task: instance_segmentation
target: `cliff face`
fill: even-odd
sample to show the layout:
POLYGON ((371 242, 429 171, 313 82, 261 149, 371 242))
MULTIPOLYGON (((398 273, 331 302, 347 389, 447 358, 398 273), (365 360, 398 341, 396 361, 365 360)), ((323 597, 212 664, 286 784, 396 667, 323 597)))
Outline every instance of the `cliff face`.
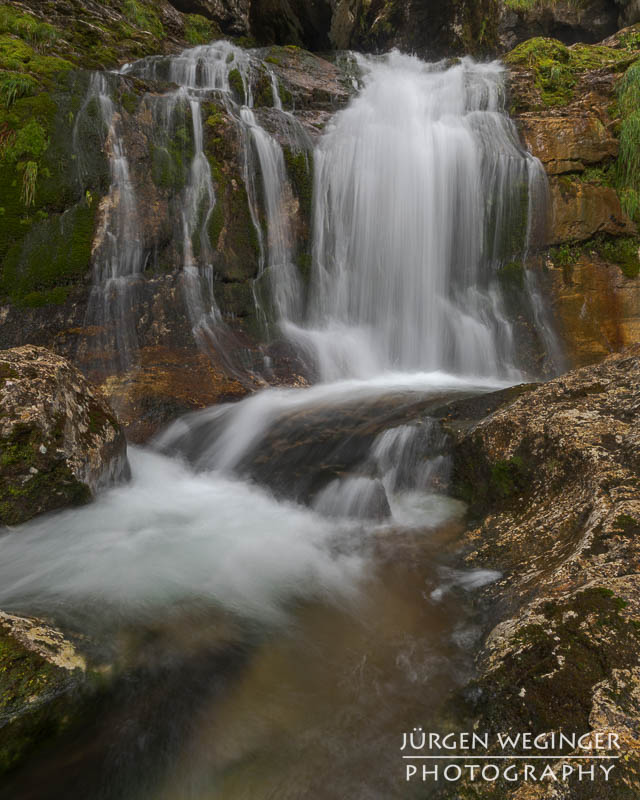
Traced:
POLYGON ((531 261, 530 267, 537 271, 545 285, 572 366, 593 363, 609 353, 638 340, 640 336, 640 288, 637 226, 638 218, 638 180, 634 134, 635 105, 631 98, 635 88, 640 31, 637 26, 625 29, 596 46, 575 45, 569 48, 554 40, 538 38, 525 42, 505 57, 511 69, 511 104, 525 144, 542 162, 549 177, 549 221, 547 245, 531 261))

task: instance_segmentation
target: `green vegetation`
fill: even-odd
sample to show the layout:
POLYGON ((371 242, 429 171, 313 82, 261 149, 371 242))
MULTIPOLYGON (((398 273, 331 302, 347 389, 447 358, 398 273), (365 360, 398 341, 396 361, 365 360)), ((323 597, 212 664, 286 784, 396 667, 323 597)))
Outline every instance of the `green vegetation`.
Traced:
POLYGON ((621 614, 627 604, 606 587, 596 587, 580 592, 565 602, 547 602, 541 609, 545 622, 528 624, 518 632, 512 648, 496 668, 482 680, 475 713, 480 715, 485 730, 521 730, 523 725, 534 733, 562 728, 566 732, 588 730, 593 688, 602 681, 611 677, 614 669, 628 669, 636 664, 640 635, 637 624, 621 614))
POLYGON ((235 69, 231 70, 228 77, 230 87, 235 97, 236 101, 242 104, 246 102, 244 85, 241 73, 236 67, 235 69))
POLYGON ((288 175, 293 189, 298 197, 305 206, 310 206, 313 194, 313 155, 305 151, 301 151, 295 152, 289 147, 284 146, 283 153, 288 175))
POLYGON ((618 189, 622 205, 627 214, 637 222, 640 222, 640 59, 630 66, 620 82, 618 89, 618 106, 621 118, 620 139, 620 148, 617 163, 617 177, 618 189))
POLYGON ((196 14, 185 14, 184 36, 187 42, 193 45, 198 45, 207 44, 217 38, 221 38, 221 32, 211 21, 200 15, 196 14))
POLYGON ((521 261, 511 261, 499 268, 498 277, 505 287, 518 290, 524 288, 525 278, 524 266, 521 261))
POLYGON ((47 438, 40 429, 24 424, 15 425, 10 435, 1 441, 0 470, 2 477, 0 484, 0 525, 12 525, 19 524, 35 515, 46 501, 48 509, 85 504, 91 500, 89 487, 77 480, 67 465, 64 457, 54 461, 49 453, 55 452, 62 442, 64 419, 52 433, 52 438, 47 438), (43 455, 38 448, 44 443, 47 448, 47 454, 43 455), (25 474, 33 475, 29 480, 24 481, 25 474))
MULTIPOLYGON (((558 4, 558 0, 505 0, 504 4, 507 9, 518 12, 526 12, 539 9, 554 9, 558 4)), ((586 7, 588 4, 587 0, 567 0, 566 4, 574 8, 578 9, 586 7)))
POLYGON ((0 77, 0 102, 8 109, 18 99, 25 96, 33 95, 37 91, 38 85, 34 78, 30 76, 13 72, 4 72, 0 77))
POLYGON ((164 28, 156 10, 152 7, 137 0, 125 0, 123 7, 123 11, 126 18, 137 27, 141 29, 149 32, 159 39, 163 39, 165 36, 164 28))
POLYGON ((77 282, 85 275, 90 261, 96 206, 83 201, 60 215, 56 214, 35 224, 23 238, 10 247, 6 255, 0 280, 0 296, 8 296, 18 304, 33 306, 43 305, 47 302, 63 302, 66 297, 66 287, 77 282))
POLYGON ((627 52, 618 48, 602 46, 577 44, 569 48, 557 40, 543 37, 536 37, 521 44, 505 57, 506 63, 512 66, 526 67, 534 72, 535 84, 540 93, 542 104, 549 107, 565 105, 573 99, 574 93, 580 74, 593 69, 605 68, 618 69, 628 62, 629 56, 627 52))
POLYGON ((640 273, 640 260, 639 256, 640 240, 636 237, 626 237, 612 238, 600 237, 594 241, 594 247, 600 256, 605 260, 611 263, 617 264, 627 278, 636 278, 640 273))
POLYGON ((53 42, 60 37, 59 31, 52 26, 39 20, 30 14, 19 11, 8 6, 0 6, 0 33, 7 33, 12 34, 28 42, 36 47, 42 47, 53 42))
POLYGON ((581 257, 586 256, 594 252, 606 262, 617 265, 628 279, 636 277, 640 274, 640 238, 635 236, 614 237, 602 234, 592 239, 581 243, 563 245, 549 249, 549 257, 552 263, 563 270, 564 278, 567 283, 571 281, 571 274, 573 267, 581 257))

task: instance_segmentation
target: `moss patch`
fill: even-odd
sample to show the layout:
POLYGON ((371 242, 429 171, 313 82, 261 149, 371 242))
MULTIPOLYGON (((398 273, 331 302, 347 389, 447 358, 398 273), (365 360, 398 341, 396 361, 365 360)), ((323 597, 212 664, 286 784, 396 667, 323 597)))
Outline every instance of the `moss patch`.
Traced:
POLYGON ((0 295, 8 298, 17 303, 31 306, 62 302, 66 299, 66 287, 82 280, 89 269, 97 203, 81 202, 64 213, 33 223, 24 239, 10 248, 4 261, 4 267, 0 280, 0 295))
POLYGON ((62 457, 55 453, 62 443, 63 419, 49 437, 37 428, 21 424, 14 426, 11 435, 1 441, 0 470, 0 525, 18 525, 44 510, 49 511, 61 507, 83 505, 91 500, 90 488, 77 480, 62 457), (41 445, 47 449, 41 453, 41 445))
POLYGON ((505 57, 505 61, 509 66, 529 68, 533 71, 537 88, 544 106, 550 107, 567 105, 573 98, 580 74, 590 70, 606 68, 618 69, 629 60, 628 52, 612 47, 589 45, 576 45, 568 47, 553 38, 536 37, 519 45, 505 57))
POLYGON ((221 31, 213 22, 198 14, 186 14, 184 22, 184 35, 187 42, 193 45, 204 45, 222 36, 221 31))

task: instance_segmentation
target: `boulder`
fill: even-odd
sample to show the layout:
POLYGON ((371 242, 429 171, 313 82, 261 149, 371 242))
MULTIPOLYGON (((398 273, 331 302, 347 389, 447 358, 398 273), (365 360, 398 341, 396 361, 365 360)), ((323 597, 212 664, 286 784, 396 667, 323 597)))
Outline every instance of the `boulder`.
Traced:
POLYGON ((69 724, 69 715, 76 707, 86 685, 87 667, 85 658, 61 631, 40 619, 13 615, 0 611, 0 653, 2 657, 2 668, 0 672, 0 774, 7 772, 23 761, 43 740, 61 733, 69 724))
MULTIPOLYGON (((583 796, 637 797, 638 754, 637 699, 639 690, 640 622, 640 494, 640 347, 639 343, 595 366, 574 371, 529 391, 459 437, 455 455, 455 484, 458 494, 470 503, 472 521, 466 535, 469 565, 499 570, 504 577, 484 593, 499 611, 478 660, 478 680, 465 694, 466 712, 480 730, 541 733, 553 730, 581 732, 609 730, 620 735, 622 760, 605 794, 583 796)), ((555 797, 565 800, 577 797, 570 782, 556 785, 555 797)), ((548 798, 548 786, 542 784, 526 797, 548 798)), ((514 787, 500 796, 524 798, 514 787)))
POLYGON ((0 526, 19 524, 41 513, 88 502, 99 488, 128 477, 129 471, 124 434, 113 413, 99 392, 65 359, 43 348, 30 345, 0 352, 0 526))

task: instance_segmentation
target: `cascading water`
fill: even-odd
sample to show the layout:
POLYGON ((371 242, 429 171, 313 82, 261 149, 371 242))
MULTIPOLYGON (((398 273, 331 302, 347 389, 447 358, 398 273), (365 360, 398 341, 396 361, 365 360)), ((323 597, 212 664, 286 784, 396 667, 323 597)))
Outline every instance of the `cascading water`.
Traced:
MULTIPOLYGON (((244 177, 251 217, 260 249, 259 290, 255 291, 256 306, 265 324, 268 319, 300 319, 302 287, 294 260, 295 240, 287 209, 291 193, 282 147, 260 124, 254 112, 253 84, 260 79, 269 81, 274 113, 281 118, 278 127, 284 139, 297 151, 311 149, 310 139, 293 115, 283 110, 277 77, 248 52, 224 41, 189 49, 174 57, 150 57, 125 66, 119 74, 157 83, 178 85, 178 89, 145 95, 144 102, 153 119, 153 145, 155 156, 167 172, 176 171, 171 152, 178 142, 182 149, 181 160, 187 163, 184 176, 171 176, 185 184, 169 213, 178 222, 174 233, 175 247, 182 260, 185 304, 196 340, 206 350, 224 360, 223 321, 214 293, 214 251, 209 234, 209 222, 217 201, 210 163, 204 149, 203 104, 212 98, 223 105, 239 127, 243 143, 244 177), (186 137, 187 124, 192 130, 186 137)), ((134 364, 137 350, 133 288, 148 256, 144 249, 134 182, 131 178, 123 118, 112 97, 118 75, 95 74, 78 119, 82 120, 90 104, 96 100, 107 135, 106 145, 112 176, 107 211, 103 221, 102 242, 95 257, 94 280, 88 315, 88 325, 111 333, 111 341, 100 341, 98 350, 115 353, 111 371, 124 371, 134 364)))
POLYGON ((348 108, 338 114, 315 151, 315 173, 313 275, 306 326, 286 325, 289 334, 312 353, 324 380, 349 375, 364 376, 389 369, 410 370, 444 369, 463 374, 517 376, 517 363, 512 332, 497 279, 500 266, 521 255, 527 245, 529 197, 546 184, 541 164, 521 147, 513 124, 504 111, 504 69, 497 63, 479 65, 466 58, 454 68, 426 64, 415 58, 394 53, 382 60, 360 59, 365 86, 348 108))
MULTIPOLYGON (((144 253, 141 240, 137 201, 133 188, 120 117, 111 98, 110 81, 105 74, 95 73, 91 79, 88 94, 74 126, 74 140, 79 140, 81 124, 88 113, 97 112, 106 132, 105 150, 108 155, 111 178, 110 191, 105 203, 105 214, 93 260, 93 282, 87 310, 87 322, 101 332, 93 347, 97 352, 109 354, 110 368, 114 371, 125 371, 134 361, 138 345, 135 324, 135 280, 144 267, 144 253)), ((78 165, 81 178, 85 166, 80 158, 78 165)), ((78 141, 74 141, 76 153, 83 154, 78 141)))

